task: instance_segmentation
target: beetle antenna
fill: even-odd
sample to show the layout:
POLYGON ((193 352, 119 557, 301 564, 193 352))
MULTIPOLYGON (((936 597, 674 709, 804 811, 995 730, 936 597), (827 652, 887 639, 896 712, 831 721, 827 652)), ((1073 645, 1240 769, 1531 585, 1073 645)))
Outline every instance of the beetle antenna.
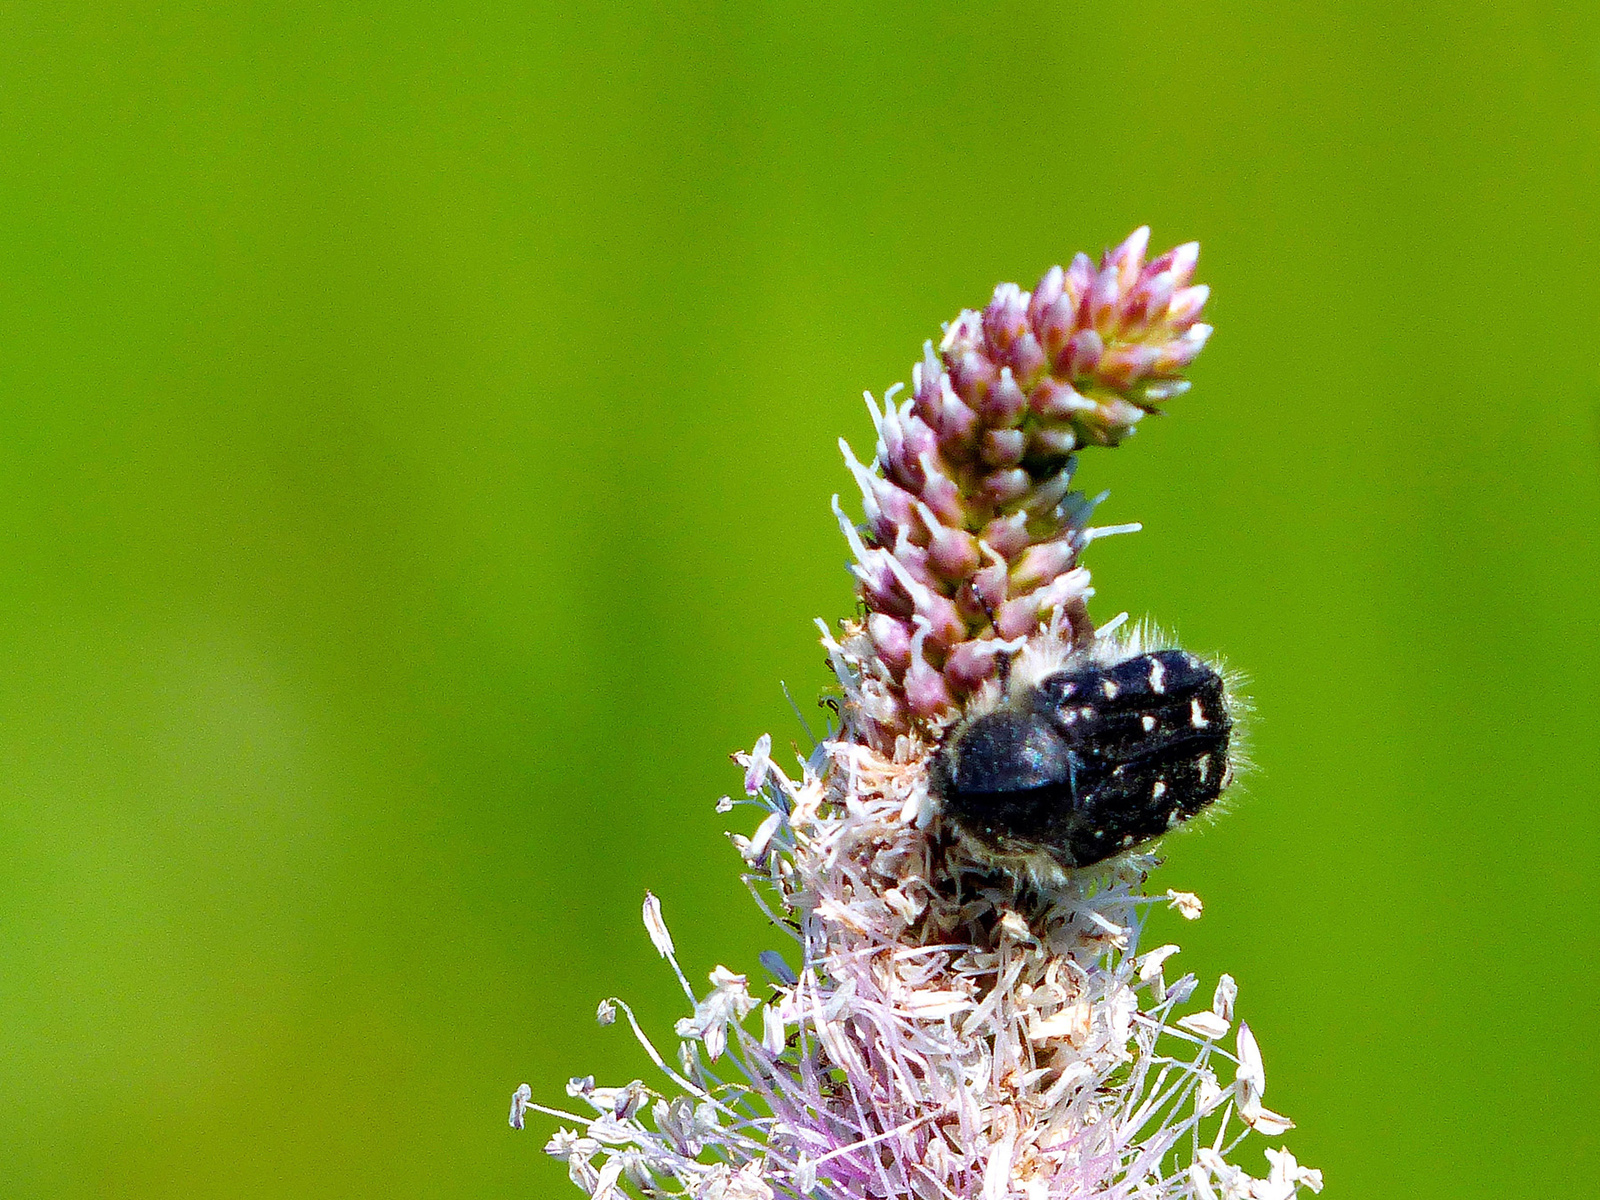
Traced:
MULTIPOLYGON (((1002 691, 1007 689, 1012 666, 1016 651, 1008 648, 997 648, 994 652, 997 669, 997 678, 1002 691)), ((996 612, 980 589, 972 586, 972 594, 977 604, 988 620, 992 629, 998 634, 998 624, 996 612)))

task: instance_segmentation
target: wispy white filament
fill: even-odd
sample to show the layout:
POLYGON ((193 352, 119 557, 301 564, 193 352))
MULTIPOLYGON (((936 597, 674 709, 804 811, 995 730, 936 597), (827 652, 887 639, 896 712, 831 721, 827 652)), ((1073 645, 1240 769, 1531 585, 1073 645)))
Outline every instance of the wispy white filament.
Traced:
MULTIPOLYGON (((990 873, 940 832, 904 819, 924 785, 919 747, 903 738, 894 760, 845 741, 824 743, 793 781, 771 762, 768 739, 741 762, 762 816, 756 836, 738 841, 753 894, 770 916, 789 919, 799 968, 768 954, 774 981, 756 995, 746 976, 718 966, 702 994, 686 985, 694 1012, 677 1023, 676 1066, 648 1038, 626 1005, 617 1004, 662 1078, 611 1089, 577 1078, 568 1093, 592 1111, 588 1116, 535 1105, 525 1088, 513 1099, 513 1125, 532 1110, 566 1122, 545 1147, 592 1198, 674 1195, 710 1200, 915 1198, 919 1200, 1170 1200, 1289 1200, 1301 1186, 1320 1191, 1321 1178, 1283 1150, 1267 1150, 1264 1175, 1252 1176, 1233 1158, 1251 1132, 1275 1137, 1292 1123, 1262 1106, 1266 1076, 1254 1034, 1233 1019, 1237 986, 1224 975, 1205 1009, 1191 1008, 1195 977, 1165 978, 1178 947, 1139 948, 1145 916, 1159 902, 1195 918, 1200 903, 1188 893, 1141 894, 1149 858, 1134 857, 1040 897, 990 873)), ((648 898, 644 917, 652 942, 683 979, 658 901, 648 898)))

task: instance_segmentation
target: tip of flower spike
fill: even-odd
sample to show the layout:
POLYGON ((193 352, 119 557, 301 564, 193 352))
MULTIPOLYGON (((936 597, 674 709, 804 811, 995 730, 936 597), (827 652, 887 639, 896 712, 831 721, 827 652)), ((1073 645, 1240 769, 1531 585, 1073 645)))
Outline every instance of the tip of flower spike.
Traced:
POLYGON ((984 657, 967 648, 990 639, 1029 638, 1054 622, 1077 636, 1091 629, 1085 602, 1090 592, 1077 555, 1094 539, 1135 525, 1086 529, 1091 502, 1070 490, 1072 455, 1084 446, 1115 446, 1132 434, 1143 417, 1188 392, 1185 372, 1206 344, 1212 328, 1199 320, 1211 291, 1192 281, 1199 245, 1188 242, 1147 261, 1150 230, 1142 225, 1096 263, 1084 254, 1046 272, 1031 293, 1012 283, 999 284, 984 309, 962 311, 914 367, 912 396, 897 407, 892 389, 868 405, 878 438, 874 460, 865 465, 840 443, 861 492, 866 521, 858 526, 834 507, 852 551, 867 640, 847 658, 861 665, 848 687, 863 686, 887 735, 905 731, 901 720, 940 722, 992 677, 984 657))

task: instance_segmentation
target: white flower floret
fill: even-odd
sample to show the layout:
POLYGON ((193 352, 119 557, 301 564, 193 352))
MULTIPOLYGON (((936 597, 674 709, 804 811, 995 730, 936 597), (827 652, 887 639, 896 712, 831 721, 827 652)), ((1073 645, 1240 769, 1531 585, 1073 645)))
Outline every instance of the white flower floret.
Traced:
POLYGON ((664 958, 671 958, 675 952, 673 941, 664 920, 659 900, 652 894, 647 892, 643 905, 643 919, 651 941, 660 956, 664 958))
POLYGON ((728 1025, 741 1021, 753 1011, 759 1002, 749 994, 747 978, 718 965, 709 976, 714 989, 696 1007, 693 1016, 678 1020, 675 1030, 679 1037, 702 1041, 711 1062, 720 1058, 727 1044, 728 1025))
POLYGON ((519 1086, 514 1093, 509 1112, 508 1122, 511 1128, 520 1130, 524 1128, 526 1112, 531 1102, 532 1094, 531 1085, 524 1083, 519 1086))
POLYGON ((1215 1041, 1225 1037, 1231 1026, 1229 1022, 1213 1011, 1207 1011, 1191 1014, 1179 1019, 1177 1023, 1178 1027, 1192 1032, 1209 1041, 1215 1041))
POLYGON ((1203 912, 1203 905, 1199 897, 1195 893, 1172 890, 1165 893, 1169 901, 1169 906, 1177 911, 1186 919, 1193 920, 1199 918, 1203 912))
POLYGON ((1319 1170, 1304 1168, 1298 1164, 1293 1154, 1285 1148, 1275 1150, 1268 1147, 1264 1153, 1271 1166, 1269 1181, 1275 1186, 1281 1189, 1284 1196, 1292 1196, 1296 1186, 1305 1186, 1314 1193, 1320 1193, 1323 1185, 1322 1174, 1319 1170))
POLYGON ((751 796, 758 795, 765 783, 768 770, 771 765, 771 748, 772 742, 770 734, 762 734, 748 758, 744 782, 746 794, 751 796))
POLYGON ((1234 1007, 1238 992, 1237 985, 1232 976, 1225 973, 1219 977, 1213 997, 1212 1009, 1223 1021, 1231 1023, 1234 1016, 1234 1007))

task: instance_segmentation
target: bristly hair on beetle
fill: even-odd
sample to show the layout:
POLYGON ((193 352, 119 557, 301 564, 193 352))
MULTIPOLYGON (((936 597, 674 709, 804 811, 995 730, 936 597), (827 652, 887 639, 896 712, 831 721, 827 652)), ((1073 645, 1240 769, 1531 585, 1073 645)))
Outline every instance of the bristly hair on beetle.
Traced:
POLYGON ((1115 623, 1082 646, 1051 633, 1024 640, 1015 656, 943 734, 928 766, 929 799, 974 857, 1041 887, 1058 886, 1068 874, 1147 847, 1149 843, 1213 808, 1232 784, 1239 764, 1240 719, 1245 710, 1232 673, 1184 650, 1146 625, 1119 637, 1115 623))

